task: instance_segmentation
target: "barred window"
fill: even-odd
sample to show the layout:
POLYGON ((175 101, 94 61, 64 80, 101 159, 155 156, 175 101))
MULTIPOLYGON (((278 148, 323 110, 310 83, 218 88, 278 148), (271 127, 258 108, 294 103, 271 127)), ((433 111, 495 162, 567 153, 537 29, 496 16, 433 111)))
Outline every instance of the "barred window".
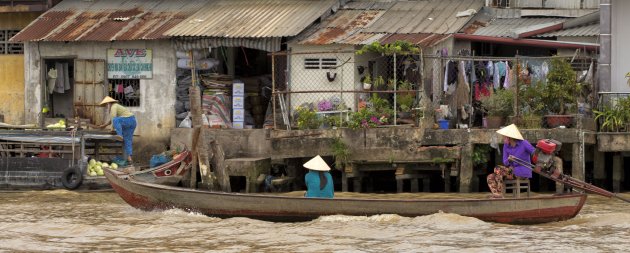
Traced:
POLYGON ((497 7, 508 8, 511 6, 510 1, 511 0, 493 0, 492 5, 493 7, 497 7))
POLYGON ((304 68, 307 69, 334 69, 337 64, 337 59, 335 58, 305 58, 304 63, 304 68))
POLYGON ((140 106, 140 79, 109 79, 109 96, 119 101, 120 105, 131 107, 136 107, 140 106))
POLYGON ((23 54, 24 50, 23 45, 23 43, 15 43, 9 42, 10 38, 11 38, 19 32, 19 30, 0 30, 0 54, 23 54))

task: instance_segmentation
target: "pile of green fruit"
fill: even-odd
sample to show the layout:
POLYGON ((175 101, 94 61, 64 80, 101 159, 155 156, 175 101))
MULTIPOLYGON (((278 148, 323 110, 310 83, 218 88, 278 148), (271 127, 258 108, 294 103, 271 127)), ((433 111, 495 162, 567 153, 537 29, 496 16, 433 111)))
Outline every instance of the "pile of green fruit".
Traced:
POLYGON ((114 170, 118 168, 118 164, 114 163, 109 164, 105 162, 101 162, 94 160, 96 159, 91 159, 88 164, 88 170, 87 174, 90 176, 103 176, 104 174, 103 168, 109 168, 114 169, 114 170))
POLYGON ((66 124, 65 120, 62 119, 58 121, 58 122, 54 124, 50 124, 46 126, 47 128, 51 129, 55 129, 66 128, 66 124))

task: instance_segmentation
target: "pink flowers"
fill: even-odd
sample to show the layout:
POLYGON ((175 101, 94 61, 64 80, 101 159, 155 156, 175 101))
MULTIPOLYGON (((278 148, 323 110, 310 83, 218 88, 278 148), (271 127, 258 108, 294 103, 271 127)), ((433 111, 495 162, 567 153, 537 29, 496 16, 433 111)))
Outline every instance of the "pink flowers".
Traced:
POLYGON ((327 100, 323 100, 318 103, 318 110, 321 111, 331 111, 333 108, 333 106, 331 102, 327 100))

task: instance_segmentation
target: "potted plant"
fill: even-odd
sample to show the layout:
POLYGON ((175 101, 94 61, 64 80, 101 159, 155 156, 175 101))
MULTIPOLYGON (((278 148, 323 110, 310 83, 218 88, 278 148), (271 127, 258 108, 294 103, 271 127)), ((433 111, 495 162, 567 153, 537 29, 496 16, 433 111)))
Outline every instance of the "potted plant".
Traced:
POLYGON ((542 96, 542 90, 543 84, 540 82, 529 84, 521 84, 519 87, 519 110, 520 108, 519 116, 515 117, 512 123, 516 124, 520 127, 526 129, 537 129, 542 127, 542 117, 543 113, 546 109, 545 103, 543 101, 542 96))
POLYGON ((363 85, 363 89, 366 90, 371 90, 372 84, 371 74, 369 73, 367 73, 365 77, 364 76, 362 81, 363 85))
POLYGON ((627 97, 616 100, 613 106, 608 105, 604 106, 601 110, 594 110, 595 118, 596 121, 599 121, 600 125, 600 131, 609 132, 630 131, 630 97, 627 97))
POLYGON ((311 109, 306 106, 300 106, 296 108, 297 120, 297 125, 298 129, 302 130, 305 129, 316 129, 320 127, 321 123, 321 121, 315 111, 311 109))
POLYGON ((485 96, 480 99, 483 107, 486 111, 486 115, 484 118, 486 128, 498 128, 504 124, 505 118, 511 114, 513 110, 514 92, 510 89, 500 89, 488 96, 485 96))
POLYGON ((415 95, 413 91, 412 84, 406 80, 400 81, 398 87, 398 91, 402 91, 397 94, 397 104, 400 110, 398 114, 401 119, 409 119, 412 117, 412 113, 413 106, 415 102, 415 95))
POLYGON ((577 99, 581 89, 581 84, 576 81, 576 74, 569 63, 565 60, 560 58, 553 58, 550 65, 550 70, 547 76, 547 83, 543 85, 542 96, 543 101, 546 105, 548 110, 551 114, 544 117, 549 128, 554 128, 562 125, 569 126, 572 121, 573 116, 566 114, 569 112, 568 107, 577 109, 577 99))

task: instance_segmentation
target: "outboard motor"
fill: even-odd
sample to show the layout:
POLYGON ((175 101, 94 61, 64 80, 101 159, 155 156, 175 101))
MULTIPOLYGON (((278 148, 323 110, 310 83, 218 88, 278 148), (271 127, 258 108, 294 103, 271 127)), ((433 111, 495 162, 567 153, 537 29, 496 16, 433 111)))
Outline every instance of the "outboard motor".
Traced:
POLYGON ((532 161, 535 165, 534 172, 539 172, 543 171, 547 173, 556 178, 561 175, 560 171, 556 170, 553 159, 554 156, 558 155, 562 145, 562 143, 556 140, 550 139, 542 139, 537 142, 535 151, 533 155, 532 161))

